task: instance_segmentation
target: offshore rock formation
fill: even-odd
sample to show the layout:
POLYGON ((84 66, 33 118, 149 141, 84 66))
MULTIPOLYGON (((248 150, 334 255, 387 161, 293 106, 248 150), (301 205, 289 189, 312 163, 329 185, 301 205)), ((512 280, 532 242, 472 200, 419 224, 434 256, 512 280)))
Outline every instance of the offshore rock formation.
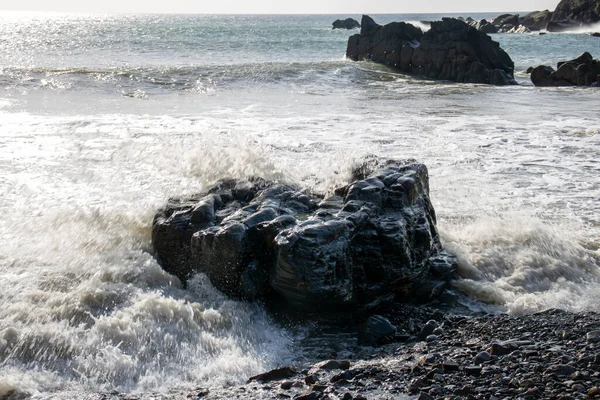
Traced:
POLYGON ((562 0, 557 6, 547 27, 547 31, 556 32, 580 28, 600 22, 600 1, 596 0, 562 0))
POLYGON ((348 38, 347 57, 355 61, 369 60, 395 68, 404 73, 423 76, 430 79, 454 81, 461 83, 478 83, 498 85, 517 84, 513 77, 514 64, 506 52, 500 48, 497 42, 492 41, 490 37, 458 19, 444 18, 440 21, 431 22, 431 29, 425 33, 412 25, 402 22, 396 22, 381 26, 368 16, 363 16, 361 32, 348 38))
POLYGON ((538 66, 531 71, 531 77, 532 83, 536 86, 591 86, 598 87, 600 84, 600 60, 594 60, 590 53, 586 52, 575 59, 568 61, 559 62, 556 70, 549 66, 538 66))
POLYGON ((345 29, 349 30, 354 29, 360 29, 361 27, 360 23, 352 18, 348 18, 344 20, 339 19, 333 22, 332 25, 332 29, 345 29))
POLYGON ((520 20, 520 24, 526 27, 532 31, 539 31, 545 29, 547 25, 550 21, 552 17, 552 13, 548 9, 543 11, 535 11, 530 13, 526 15, 520 20))
POLYGON ((477 21, 470 18, 465 19, 459 18, 471 26, 482 32, 490 34, 499 33, 528 33, 532 31, 539 31, 545 29, 553 14, 547 10, 543 11, 534 11, 522 17, 518 14, 503 14, 495 18, 490 22, 484 19, 477 21))
POLYGON ((387 162, 375 173, 368 163, 355 171, 356 180, 328 197, 307 193, 294 186, 286 185, 257 178, 250 181, 223 180, 201 194, 187 198, 173 199, 156 215, 153 224, 152 239, 156 256, 163 268, 185 281, 195 273, 205 273, 216 288, 231 296, 248 299, 261 299, 268 303, 286 306, 301 312, 325 314, 368 309, 382 300, 394 298, 401 301, 429 300, 432 294, 439 294, 448 282, 455 277, 455 258, 443 250, 437 233, 435 212, 429 199, 427 168, 423 164, 387 162))

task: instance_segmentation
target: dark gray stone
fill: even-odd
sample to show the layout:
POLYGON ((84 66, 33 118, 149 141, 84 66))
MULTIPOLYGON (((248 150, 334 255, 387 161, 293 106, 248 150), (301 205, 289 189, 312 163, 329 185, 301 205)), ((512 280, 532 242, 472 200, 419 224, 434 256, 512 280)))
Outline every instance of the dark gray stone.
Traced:
POLYGON ((464 368, 465 375, 466 374, 470 376, 478 376, 481 374, 482 368, 481 366, 468 366, 464 368))
POLYGON ((531 75, 532 83, 536 86, 596 86, 599 79, 600 71, 600 60, 594 60, 590 53, 586 52, 573 60, 558 62, 556 71, 552 68, 548 66, 539 66, 533 69, 531 75))
POLYGON ((563 21, 579 26, 591 25, 600 22, 600 2, 596 0, 561 0, 554 11, 552 18, 552 22, 563 21))
POLYGON ((571 31, 576 29, 581 28, 581 24, 577 22, 569 20, 553 20, 547 23, 546 28, 548 32, 558 33, 562 32, 571 31))
POLYGON ((205 273, 216 288, 231 296, 249 299, 262 299, 271 304, 286 305, 300 312, 340 315, 343 311, 354 312, 367 309, 385 299, 426 301, 455 276, 455 259, 443 250, 435 225, 436 219, 429 197, 427 169, 423 164, 386 162, 375 172, 376 160, 368 167, 364 165, 355 172, 361 177, 328 197, 303 191, 298 187, 271 182, 258 178, 247 181, 223 180, 199 195, 172 200, 154 217, 152 238, 156 256, 163 268, 185 281, 195 273, 205 273))
POLYGON ((361 24, 357 21, 351 18, 347 18, 343 20, 339 19, 333 22, 332 25, 332 29, 345 29, 349 30, 354 29, 359 29, 361 28, 361 24))
POLYGON ((320 370, 324 370, 328 371, 342 369, 342 370, 346 370, 350 368, 350 361, 346 360, 328 360, 317 364, 310 369, 320 370))
POLYGON ((497 28, 497 31, 504 32, 508 31, 514 27, 520 25, 519 14, 502 14, 494 19, 491 23, 497 28))
POLYGON ((489 351, 490 355, 500 356, 509 354, 519 348, 519 343, 512 341, 506 341, 502 342, 496 342, 492 343, 489 351))
POLYGON ((262 374, 257 375, 249 378, 248 382, 258 381, 259 382, 266 382, 279 380, 288 379, 298 374, 294 369, 287 367, 283 367, 281 368, 275 369, 262 374))
POLYGON ((481 19, 475 26, 475 28, 479 31, 483 33, 490 34, 498 33, 498 28, 493 24, 489 22, 485 19, 481 19))
POLYGON ((478 353, 474 358, 473 362, 475 365, 479 365, 490 360, 491 360, 491 355, 489 352, 485 351, 478 353))
POLYGON ((423 327, 418 335, 418 339, 420 340, 424 340, 433 333, 435 329, 437 329, 439 325, 438 325, 437 321, 433 320, 429 320, 423 327))
POLYGON ((514 64, 506 52, 486 34, 457 19, 447 18, 432 22, 430 30, 425 33, 412 25, 402 22, 396 22, 381 26, 377 24, 369 16, 363 16, 361 33, 351 36, 348 41, 347 57, 355 61, 368 60, 395 68, 404 73, 419 75, 431 79, 446 80, 464 83, 504 84, 516 84, 514 77, 514 64))
POLYGON ((591 344, 592 343, 596 343, 600 342, 600 330, 594 330, 596 331, 591 331, 586 334, 586 337, 587 343, 591 344))
POLYGON ((576 371, 576 368, 570 365, 562 364, 557 364, 551 366, 544 371, 544 375, 554 375, 562 377, 566 376, 570 376, 572 374, 576 371))
POLYGON ((549 23, 552 17, 552 13, 548 9, 543 11, 535 11, 528 14, 519 20, 520 25, 522 25, 526 27, 532 31, 538 31, 546 29, 547 24, 549 23))
POLYGON ((367 344, 376 344, 391 338, 395 335, 397 328, 386 318, 382 316, 378 315, 371 315, 365 323, 363 341, 367 344))

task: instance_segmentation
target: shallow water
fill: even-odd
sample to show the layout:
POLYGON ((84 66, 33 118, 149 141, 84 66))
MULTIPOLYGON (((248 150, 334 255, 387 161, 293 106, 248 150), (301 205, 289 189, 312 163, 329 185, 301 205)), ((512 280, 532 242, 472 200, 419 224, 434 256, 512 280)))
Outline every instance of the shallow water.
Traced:
MULTIPOLYGON (((534 88, 524 73, 516 73, 520 87, 491 87, 426 81, 396 74, 381 66, 343 60, 348 32, 329 29, 336 16, 101 16, 7 13, 0 15, 0 232, 0 397, 12 390, 45 399, 59 393, 63 398, 79 398, 84 394, 104 391, 141 392, 183 390, 201 386, 219 387, 245 381, 246 377, 297 359, 310 350, 302 339, 303 328, 280 328, 259 306, 228 300, 200 276, 187 291, 172 277, 162 272, 150 254, 150 225, 154 211, 170 196, 196 192, 219 177, 259 175, 325 191, 345 181, 354 162, 367 154, 422 161, 429 167, 431 194, 446 247, 459 255, 462 280, 455 286, 474 303, 514 313, 529 313, 551 307, 597 311, 600 292, 600 136, 600 91, 580 88, 534 88)), ((579 33, 554 35, 493 35, 514 59, 517 72, 540 63, 552 64, 587 51, 600 58, 600 39, 579 33)), ((434 15, 375 16, 376 21, 436 19, 434 15)))

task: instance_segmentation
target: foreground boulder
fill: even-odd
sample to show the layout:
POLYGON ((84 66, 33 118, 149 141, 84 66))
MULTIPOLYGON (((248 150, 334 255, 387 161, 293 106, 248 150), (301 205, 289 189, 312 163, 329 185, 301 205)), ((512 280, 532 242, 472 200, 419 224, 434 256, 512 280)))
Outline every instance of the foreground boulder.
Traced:
POLYGON ((361 26, 359 22, 351 18, 348 18, 344 20, 339 19, 333 22, 332 25, 332 29, 349 29, 347 30, 356 29, 360 29, 361 26))
POLYGON ((425 33, 412 25, 402 22, 396 22, 381 26, 367 16, 363 16, 361 32, 348 38, 347 57, 355 61, 368 60, 387 65, 405 73, 423 76, 427 78, 465 83, 478 83, 500 85, 517 84, 513 77, 514 64, 506 52, 486 34, 457 19, 447 18, 432 22, 430 30, 425 33))
POLYGON ((172 200, 156 215, 153 223, 152 240, 157 259, 165 270, 185 281, 196 273, 205 273, 216 288, 231 296, 249 299, 262 299, 268 303, 286 305, 297 311, 326 314, 367 309, 381 300, 395 298, 404 301, 427 300, 455 275, 455 259, 443 250, 437 233, 435 213, 429 198, 427 169, 423 164, 387 162, 375 173, 367 163, 355 171, 357 180, 326 197, 305 192, 296 187, 256 178, 250 181, 224 180, 199 195, 172 200))
POLYGON ((536 86, 591 86, 598 87, 600 84, 600 60, 594 60, 590 53, 586 52, 575 59, 568 61, 559 62, 556 70, 549 66, 538 66, 531 71, 531 77, 532 83, 536 86))

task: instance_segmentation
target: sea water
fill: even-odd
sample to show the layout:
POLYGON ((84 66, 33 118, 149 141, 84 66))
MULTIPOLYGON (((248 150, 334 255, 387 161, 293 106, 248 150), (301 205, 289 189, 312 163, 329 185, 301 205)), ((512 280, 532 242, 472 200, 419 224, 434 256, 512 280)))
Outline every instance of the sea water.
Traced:
MULTIPOLYGON (((572 58, 587 50, 600 58, 600 39, 583 32, 559 34, 492 35, 513 58, 519 86, 500 87, 428 81, 399 74, 370 62, 350 62, 344 57, 349 31, 331 30, 334 15, 304 16, 88 15, 8 12, 0 14, 0 375, 0 399, 11 393, 39 398, 78 398, 100 392, 169 393, 201 386, 215 388, 244 382, 251 375, 296 360, 303 351, 301 330, 279 326, 259 305, 228 299, 198 275, 185 291, 177 279, 163 272, 151 255, 150 233, 153 213, 170 197, 197 192, 218 178, 258 176, 295 183, 322 193, 347 181, 352 165, 366 155, 417 160, 429 166, 432 199, 445 246, 459 256, 462 279, 453 288, 474 308, 521 314, 556 307, 577 311, 600 309, 600 90, 589 88, 534 88, 524 72, 525 68, 572 58)), ((374 15, 377 22, 434 20, 441 15, 374 15)))

